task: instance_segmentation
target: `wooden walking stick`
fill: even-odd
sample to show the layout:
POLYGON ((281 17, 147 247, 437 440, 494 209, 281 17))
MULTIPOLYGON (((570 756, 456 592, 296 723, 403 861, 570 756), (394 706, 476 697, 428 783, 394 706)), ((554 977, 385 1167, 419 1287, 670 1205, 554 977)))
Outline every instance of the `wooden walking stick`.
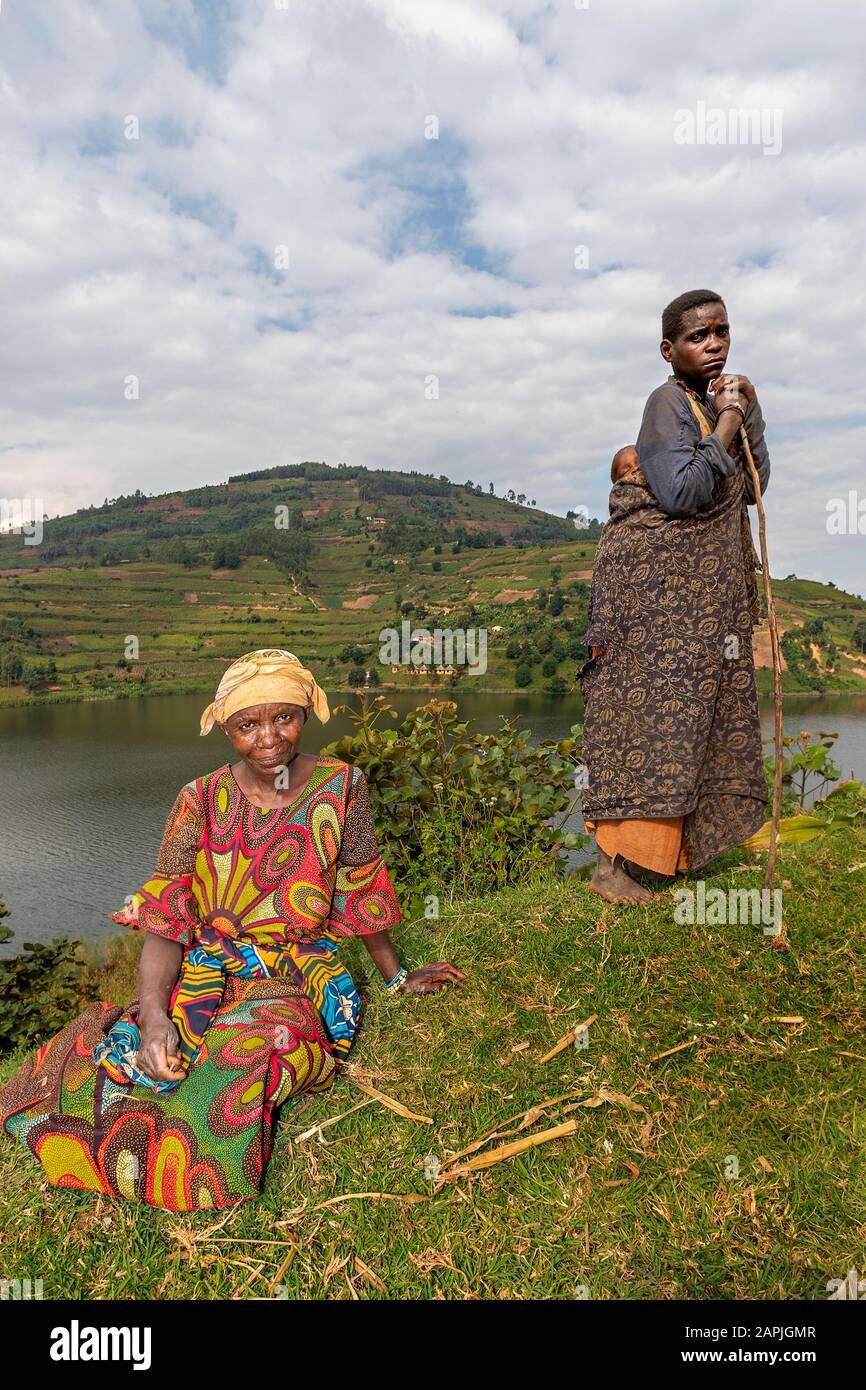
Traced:
MULTIPOLYGON (((781 802, 783 763, 783 725, 781 675, 781 656, 773 597, 771 590, 769 564, 766 540, 766 520, 761 493, 760 480, 751 451, 745 426, 741 425, 739 431, 740 440, 753 485, 758 517, 764 593, 769 623, 774 680, 775 750, 775 773, 772 804, 770 843, 764 881, 764 889, 771 889, 775 870, 781 802)), ((776 943, 784 937, 782 932, 776 943)))

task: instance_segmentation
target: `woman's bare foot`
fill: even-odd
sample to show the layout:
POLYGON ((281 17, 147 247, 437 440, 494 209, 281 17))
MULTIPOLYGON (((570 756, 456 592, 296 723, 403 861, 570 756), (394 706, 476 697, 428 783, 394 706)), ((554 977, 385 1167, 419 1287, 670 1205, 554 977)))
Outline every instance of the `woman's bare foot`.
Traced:
POLYGON ((622 866, 627 874, 637 882, 651 889, 655 886, 666 888, 671 884, 673 876, 660 873, 646 868, 631 861, 623 859, 622 866))
POLYGON ((609 858, 603 851, 599 849, 597 866, 588 887, 608 902, 613 903, 645 904, 654 900, 655 895, 647 888, 630 877, 621 866, 623 861, 619 856, 619 864, 609 858))

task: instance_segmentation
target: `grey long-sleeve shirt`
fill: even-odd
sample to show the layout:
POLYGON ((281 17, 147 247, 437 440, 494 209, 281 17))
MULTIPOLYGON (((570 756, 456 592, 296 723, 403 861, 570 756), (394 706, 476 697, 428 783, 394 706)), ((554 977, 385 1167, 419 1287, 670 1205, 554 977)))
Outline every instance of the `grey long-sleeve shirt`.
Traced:
MULTIPOLYGON (((673 516, 691 516, 708 503, 719 478, 732 475, 740 466, 715 435, 700 437, 699 426, 685 392, 672 374, 647 400, 636 445, 641 469, 661 509, 673 516)), ((763 495, 766 489, 770 473, 770 461, 764 438, 765 423, 756 397, 747 406, 744 420, 763 495)), ((755 498, 750 473, 745 473, 745 492, 747 501, 754 504, 755 498)), ((713 427, 713 413, 708 405, 704 413, 713 427)))

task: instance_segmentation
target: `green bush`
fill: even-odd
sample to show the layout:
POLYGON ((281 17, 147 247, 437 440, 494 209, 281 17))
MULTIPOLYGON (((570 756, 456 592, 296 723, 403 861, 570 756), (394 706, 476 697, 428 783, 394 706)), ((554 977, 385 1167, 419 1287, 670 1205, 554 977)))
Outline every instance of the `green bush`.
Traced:
MULTIPOLYGON (((17 956, 0 960, 0 1048, 8 1049, 31 1043, 52 1036, 99 994, 93 971, 83 969, 79 955, 80 943, 62 937, 47 945, 24 943, 23 951, 17 956)), ((0 927, 0 941, 8 941, 12 934, 8 927, 0 927)))
MULTIPOLYGON (((805 810, 810 797, 816 799, 841 776, 840 769, 833 761, 831 755, 838 733, 820 730, 814 733, 805 730, 796 736, 784 736, 782 742, 782 814, 787 815, 805 810)), ((775 752, 763 759, 768 792, 768 801, 771 805, 775 776, 775 752)), ((774 745, 774 738, 763 739, 765 745, 774 745)))
POLYGON ((348 714, 358 729, 323 749, 359 767, 367 779, 382 844, 386 850, 397 888, 415 902, 430 892, 453 900, 467 893, 476 895, 526 881, 534 871, 566 870, 564 851, 586 844, 586 837, 562 828, 577 800, 575 772, 580 759, 580 725, 572 726, 570 738, 531 745, 528 734, 506 719, 497 734, 483 734, 458 719, 455 702, 435 699, 409 713, 396 728, 380 728, 379 719, 399 717, 382 695, 362 700, 361 713, 342 705, 336 712, 348 714))

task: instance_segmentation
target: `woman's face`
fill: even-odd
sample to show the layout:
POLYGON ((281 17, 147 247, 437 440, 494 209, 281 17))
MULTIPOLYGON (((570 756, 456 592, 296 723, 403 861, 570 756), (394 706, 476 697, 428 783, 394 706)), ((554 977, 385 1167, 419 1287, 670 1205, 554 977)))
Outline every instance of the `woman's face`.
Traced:
POLYGON ((664 340, 661 345, 662 356, 673 365, 675 373, 688 381, 707 383, 723 371, 730 347, 730 328, 725 305, 711 302, 686 311, 683 316, 678 334, 673 341, 664 340))
POLYGON ((286 703, 269 703, 246 708, 234 713, 225 724, 225 731, 239 757, 253 769, 264 773, 272 772, 282 765, 287 765, 296 757, 307 713, 301 705, 286 703))

